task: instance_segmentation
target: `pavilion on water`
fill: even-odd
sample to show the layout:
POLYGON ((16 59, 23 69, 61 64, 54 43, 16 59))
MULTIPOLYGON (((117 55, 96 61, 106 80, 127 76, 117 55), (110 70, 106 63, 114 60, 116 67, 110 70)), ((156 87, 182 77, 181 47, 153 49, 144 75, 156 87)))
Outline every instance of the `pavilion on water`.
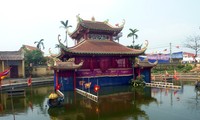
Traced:
POLYGON ((151 79, 151 68, 156 64, 151 64, 147 62, 137 62, 137 64, 134 64, 134 70, 133 67, 134 59, 140 55, 144 53, 147 47, 147 42, 141 50, 129 48, 120 44, 113 39, 115 37, 121 32, 124 26, 124 21, 122 25, 112 26, 106 21, 103 22, 95 21, 94 17, 90 20, 84 20, 78 16, 77 17, 78 23, 76 29, 71 33, 67 32, 75 42, 75 46, 71 47, 68 47, 61 43, 59 36, 58 39, 60 47, 60 53, 57 55, 51 55, 55 62, 51 67, 54 71, 54 88, 59 87, 60 90, 73 90, 76 88, 81 88, 85 84, 89 84, 93 87, 98 84, 100 87, 105 86, 124 85, 129 84, 129 81, 134 77, 135 79, 137 74, 143 74, 145 77, 145 81, 150 83, 151 79))

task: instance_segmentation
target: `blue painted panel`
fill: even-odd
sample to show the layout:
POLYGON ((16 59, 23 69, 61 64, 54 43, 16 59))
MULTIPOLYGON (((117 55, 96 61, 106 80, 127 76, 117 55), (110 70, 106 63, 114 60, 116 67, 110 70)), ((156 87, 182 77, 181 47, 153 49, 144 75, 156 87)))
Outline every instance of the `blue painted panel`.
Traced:
MULTIPOLYGON (((61 92, 62 91, 73 90, 73 77, 58 77, 58 84, 62 85, 60 87, 61 92)), ((56 89, 56 75, 54 72, 54 89, 56 89)))
POLYGON ((113 86, 122 85, 126 85, 130 84, 129 82, 132 77, 133 76, 119 76, 115 77, 103 77, 89 78, 90 79, 86 78, 77 78, 77 82, 76 84, 77 88, 84 89, 84 86, 80 86, 79 83, 79 81, 83 80, 86 82, 84 83, 91 82, 91 88, 93 88, 95 84, 96 85, 97 85, 97 81, 98 81, 98 85, 102 87, 103 86, 113 86))
POLYGON ((146 83, 150 83, 151 82, 150 79, 151 81, 150 76, 151 78, 150 73, 150 69, 144 69, 141 74, 145 76, 144 79, 146 83))
POLYGON ((60 77, 59 80, 59 84, 61 84, 60 90, 64 91, 69 90, 73 90, 73 77, 60 77))

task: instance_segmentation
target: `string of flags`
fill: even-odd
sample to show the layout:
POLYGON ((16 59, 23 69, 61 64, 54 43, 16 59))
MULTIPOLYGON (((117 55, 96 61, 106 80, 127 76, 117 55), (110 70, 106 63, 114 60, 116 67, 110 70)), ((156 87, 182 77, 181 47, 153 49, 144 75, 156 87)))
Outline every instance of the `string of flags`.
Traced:
MULTIPOLYGON (((150 54, 157 54, 162 52, 163 51, 154 51, 150 54)), ((178 45, 173 47, 175 47, 175 48, 179 49, 181 47, 178 45)), ((164 51, 163 52, 165 52, 169 51, 167 48, 162 50, 164 51)))

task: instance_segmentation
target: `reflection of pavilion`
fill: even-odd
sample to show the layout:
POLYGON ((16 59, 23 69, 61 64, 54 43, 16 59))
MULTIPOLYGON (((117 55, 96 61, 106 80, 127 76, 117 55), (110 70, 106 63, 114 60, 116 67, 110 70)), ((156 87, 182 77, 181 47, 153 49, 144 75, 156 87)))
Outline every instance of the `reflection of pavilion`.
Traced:
POLYGON ((138 90, 135 90, 131 91, 127 86, 121 87, 116 86, 114 87, 107 87, 102 89, 110 89, 108 90, 103 90, 106 91, 111 91, 108 93, 98 93, 100 94, 98 103, 96 103, 78 94, 75 94, 74 99, 75 100, 71 105, 70 103, 63 105, 65 106, 61 109, 50 109, 49 111, 50 117, 54 112, 54 117, 61 119, 66 118, 64 119, 71 118, 77 118, 78 116, 84 118, 85 120, 106 119, 112 119, 116 118, 121 119, 125 117, 134 118, 143 117, 148 118, 148 116, 145 112, 145 111, 141 110, 141 106, 144 105, 148 105, 152 102, 156 102, 156 99, 152 98, 151 95, 151 88, 147 88, 138 90))

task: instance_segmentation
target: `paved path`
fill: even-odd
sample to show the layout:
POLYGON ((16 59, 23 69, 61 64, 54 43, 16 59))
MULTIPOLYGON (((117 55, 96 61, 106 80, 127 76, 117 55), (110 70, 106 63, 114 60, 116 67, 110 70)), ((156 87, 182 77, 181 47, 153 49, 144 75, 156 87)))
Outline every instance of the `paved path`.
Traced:
MULTIPOLYGON (((27 80, 30 78, 9 78, 2 80, 1 83, 2 90, 6 90, 12 87, 17 88, 27 87, 28 86, 27 84, 27 80)), ((52 79, 54 79, 53 76, 49 76, 47 77, 40 77, 32 78, 32 86, 42 85, 51 84, 52 84, 54 80, 52 79)))

